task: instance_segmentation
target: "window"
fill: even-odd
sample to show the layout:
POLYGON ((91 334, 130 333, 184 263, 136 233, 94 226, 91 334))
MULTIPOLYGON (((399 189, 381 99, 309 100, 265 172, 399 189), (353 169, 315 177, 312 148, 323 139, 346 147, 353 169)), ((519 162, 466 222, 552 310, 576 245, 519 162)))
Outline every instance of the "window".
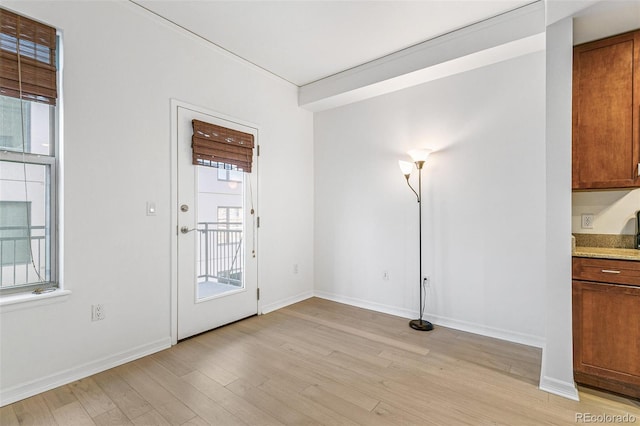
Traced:
POLYGON ((29 226, 27 218, 30 217, 30 211, 31 203, 19 201, 0 201, 0 228, 0 240, 2 243, 0 246, 0 257, 2 266, 22 265, 29 263, 30 257, 30 251, 28 246, 29 232, 28 233, 29 226))
POLYGON ((48 286, 56 281, 55 268, 55 222, 56 160, 53 140, 55 107, 47 105, 34 103, 0 96, 0 104, 3 112, 8 109, 12 112, 3 116, 3 120, 20 109, 20 104, 26 104, 24 110, 28 112, 24 121, 26 127, 24 132, 13 122, 8 126, 0 126, 0 256, 2 263, 0 274, 0 288, 4 289, 26 286, 48 286), (45 114, 41 114, 40 108, 51 109, 45 114))
POLYGON ((0 53, 3 65, 0 69, 0 292, 20 291, 57 286, 57 212, 56 208, 57 180, 57 72, 58 66, 56 29, 0 8, 0 53))
POLYGON ((243 171, 235 169, 233 170, 222 168, 217 168, 217 177, 218 181, 239 182, 243 182, 243 171))
POLYGON ((237 228, 237 226, 242 224, 243 220, 242 213, 242 207, 233 207, 221 206, 217 208, 217 221, 219 225, 223 225, 227 229, 241 229, 241 227, 237 228))

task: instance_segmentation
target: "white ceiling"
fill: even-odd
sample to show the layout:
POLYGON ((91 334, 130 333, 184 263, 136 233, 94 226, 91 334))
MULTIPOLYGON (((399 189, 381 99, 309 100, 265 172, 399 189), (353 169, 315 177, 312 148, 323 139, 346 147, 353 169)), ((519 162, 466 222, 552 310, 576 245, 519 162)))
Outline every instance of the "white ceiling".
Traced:
POLYGON ((574 44, 579 44, 595 40, 616 34, 637 29, 640 27, 640 1, 636 0, 628 1, 619 1, 602 2, 597 3, 592 6, 577 13, 574 18, 574 44))
POLYGON ((296 85, 301 86, 382 57, 449 32, 531 3, 532 0, 505 0, 491 1, 479 0, 349 1, 312 1, 306 0, 286 1, 150 0, 130 0, 135 3, 170 21, 296 85))

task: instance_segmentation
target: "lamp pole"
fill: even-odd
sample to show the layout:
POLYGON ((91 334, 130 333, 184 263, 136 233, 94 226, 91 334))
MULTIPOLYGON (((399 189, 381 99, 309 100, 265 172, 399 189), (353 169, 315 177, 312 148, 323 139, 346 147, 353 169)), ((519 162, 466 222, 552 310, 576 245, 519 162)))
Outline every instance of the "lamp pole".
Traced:
POLYGON ((430 151, 428 150, 415 150, 410 152, 418 172, 418 193, 410 184, 409 180, 412 167, 411 163, 400 161, 400 167, 406 179, 408 185, 417 197, 419 218, 419 231, 418 235, 419 245, 419 292, 420 296, 419 303, 419 319, 411 320, 409 324, 411 328, 420 331, 428 331, 433 330, 433 324, 423 319, 424 309, 425 304, 424 301, 423 283, 424 279, 422 273, 422 184, 422 170, 430 151))

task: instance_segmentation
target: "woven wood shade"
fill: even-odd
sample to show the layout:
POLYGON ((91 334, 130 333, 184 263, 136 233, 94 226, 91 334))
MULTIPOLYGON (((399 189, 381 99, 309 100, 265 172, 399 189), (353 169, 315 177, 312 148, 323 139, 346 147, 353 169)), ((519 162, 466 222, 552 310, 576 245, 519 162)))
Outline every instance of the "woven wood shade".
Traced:
POLYGON ((37 22, 4 9, 0 8, 0 94, 7 96, 55 105, 57 97, 56 56, 56 32, 55 28, 37 22))
POLYGON ((192 139, 193 157, 193 165, 202 165, 220 168, 230 168, 234 166, 248 173, 251 172, 254 143, 254 135, 197 120, 193 120, 193 135, 192 139))

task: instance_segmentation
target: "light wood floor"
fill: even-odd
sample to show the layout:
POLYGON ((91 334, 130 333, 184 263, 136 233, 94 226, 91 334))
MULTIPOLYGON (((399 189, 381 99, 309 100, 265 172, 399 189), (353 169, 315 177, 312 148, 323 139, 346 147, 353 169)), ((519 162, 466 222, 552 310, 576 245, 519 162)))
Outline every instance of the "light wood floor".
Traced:
POLYGON ((1 425, 79 425, 83 424, 196 425, 430 425, 576 425, 576 413, 633 415, 640 426, 640 402, 581 388, 581 403, 565 399, 537 390, 541 350, 440 327, 429 333, 412 331, 407 324, 407 320, 314 298, 266 315, 251 318, 187 340, 167 350, 10 405, 0 409, 1 425))

